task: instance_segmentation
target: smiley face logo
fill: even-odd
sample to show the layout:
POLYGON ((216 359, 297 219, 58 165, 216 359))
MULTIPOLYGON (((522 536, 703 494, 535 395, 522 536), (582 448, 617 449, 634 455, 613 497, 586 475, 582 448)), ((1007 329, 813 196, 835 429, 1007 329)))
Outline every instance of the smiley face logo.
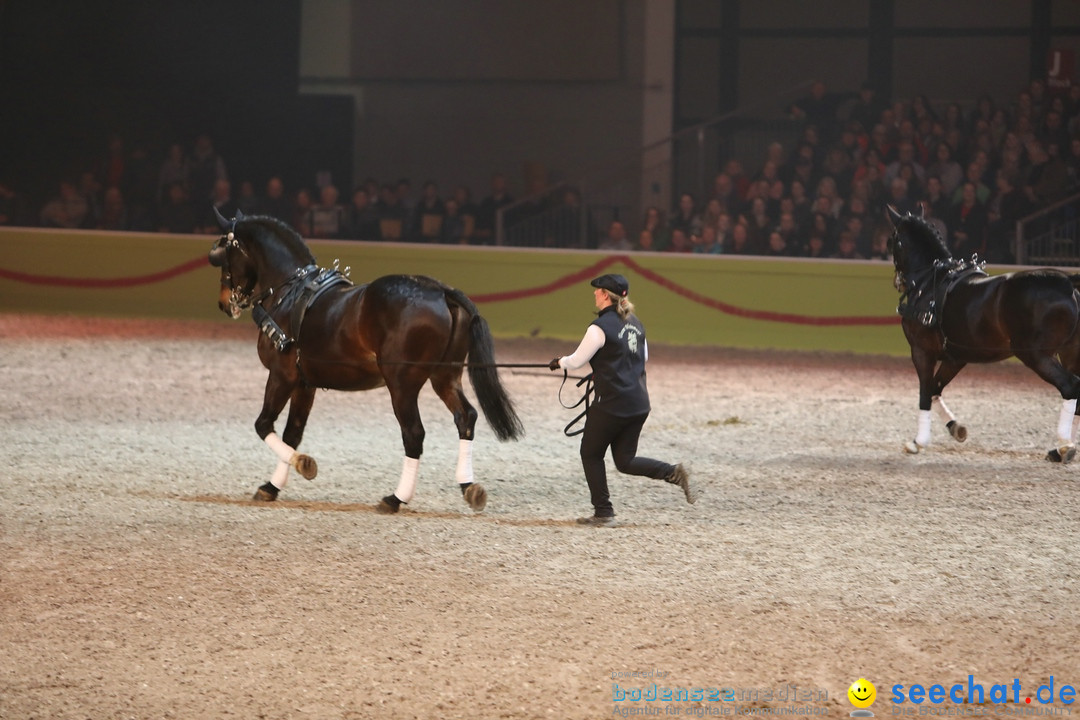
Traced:
POLYGON ((864 678, 860 678, 851 685, 848 690, 848 698, 852 705, 857 708, 866 708, 873 704, 876 699, 876 689, 874 685, 864 678))

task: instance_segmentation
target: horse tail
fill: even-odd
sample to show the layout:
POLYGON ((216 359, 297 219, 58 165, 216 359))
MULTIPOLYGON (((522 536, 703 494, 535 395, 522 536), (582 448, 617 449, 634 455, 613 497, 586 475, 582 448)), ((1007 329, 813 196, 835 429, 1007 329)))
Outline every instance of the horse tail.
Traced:
POLYGON ((515 440, 524 435, 524 428, 500 379, 495 364, 493 339, 488 325, 474 304, 462 291, 447 287, 445 291, 448 302, 460 306, 471 316, 468 325, 469 338, 468 373, 482 411, 498 439, 502 441, 515 440))

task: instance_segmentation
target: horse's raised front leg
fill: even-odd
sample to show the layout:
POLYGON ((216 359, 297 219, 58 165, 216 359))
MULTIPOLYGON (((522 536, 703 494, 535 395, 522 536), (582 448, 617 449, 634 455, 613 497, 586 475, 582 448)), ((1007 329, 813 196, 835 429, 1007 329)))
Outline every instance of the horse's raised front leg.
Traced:
POLYGON ((968 433, 966 427, 958 422, 955 417, 941 397, 941 393, 945 387, 960 371, 967 364, 946 357, 941 363, 934 377, 935 388, 932 400, 932 405, 944 422, 951 436, 960 443, 966 441, 968 433))
POLYGON ((315 390, 301 385, 292 386, 270 378, 267 383, 263 409, 255 423, 256 432, 280 459, 269 481, 258 488, 253 499, 260 501, 274 501, 286 484, 290 467, 294 467, 306 479, 313 479, 317 473, 317 463, 309 456, 295 451, 301 440, 314 399, 315 390), (282 439, 274 432, 274 424, 287 400, 290 404, 290 409, 282 439))
POLYGON ((402 504, 407 504, 414 496, 418 475, 420 458, 422 454, 425 432, 420 416, 418 405, 418 394, 426 379, 422 376, 417 377, 415 371, 401 373, 392 380, 388 378, 388 383, 395 415, 400 425, 405 453, 401 475, 398 486, 394 493, 381 499, 375 509, 379 512, 385 514, 397 513, 402 504))
POLYGON ((476 410, 469 402, 462 389, 460 371, 455 376, 432 377, 432 385, 438 395, 452 412, 459 436, 459 450, 455 478, 466 502, 474 511, 479 512, 486 508, 487 498, 486 488, 474 481, 472 459, 472 451, 474 432, 478 414, 476 410))

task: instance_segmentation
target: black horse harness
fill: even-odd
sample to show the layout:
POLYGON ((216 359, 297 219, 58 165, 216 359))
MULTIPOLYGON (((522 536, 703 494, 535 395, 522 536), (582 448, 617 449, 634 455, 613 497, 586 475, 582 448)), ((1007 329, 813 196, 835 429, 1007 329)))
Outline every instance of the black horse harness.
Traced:
POLYGON ((234 301, 242 310, 250 305, 254 322, 279 352, 286 352, 295 344, 299 337, 305 315, 312 304, 328 290, 343 285, 353 286, 348 276, 349 267, 343 272, 338 269, 336 261, 334 268, 321 268, 313 264, 296 269, 295 273, 278 286, 268 288, 258 295, 250 298, 244 298, 234 287, 226 250, 232 247, 247 256, 246 251, 236 238, 231 229, 216 242, 211 251, 211 262, 222 267, 229 282, 234 301), (286 334, 272 317, 270 311, 264 307, 264 300, 275 297, 270 309, 291 305, 288 325, 294 334, 286 334))
POLYGON ((970 259, 954 258, 934 260, 932 265, 910 276, 897 270, 897 284, 903 284, 903 291, 896 312, 904 319, 917 321, 926 328, 934 328, 940 325, 945 303, 949 292, 962 281, 973 276, 986 276, 985 261, 980 261, 976 253, 970 259))
POLYGON ((352 281, 341 271, 336 268, 320 268, 316 264, 297 269, 296 273, 275 290, 271 288, 259 296, 254 302, 252 309, 252 317, 262 333, 268 337, 279 352, 285 352, 297 342, 301 332, 304 318, 310 306, 320 297, 330 289, 343 285, 353 286, 352 281), (289 317, 289 328, 294 332, 291 336, 286 334, 275 321, 268 310, 264 308, 262 301, 269 296, 277 297, 271 308, 291 306, 289 317))

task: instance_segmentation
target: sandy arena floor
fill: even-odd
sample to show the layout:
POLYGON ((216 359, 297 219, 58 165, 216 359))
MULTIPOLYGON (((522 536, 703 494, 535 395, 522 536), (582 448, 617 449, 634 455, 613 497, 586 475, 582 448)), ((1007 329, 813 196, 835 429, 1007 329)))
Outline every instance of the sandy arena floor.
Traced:
MULTIPOLYGON (((681 717, 793 706, 848 716, 847 686, 863 675, 878 686, 877 717, 896 714, 888 696, 893 685, 1022 682, 1025 698, 1043 683, 1080 685, 1080 463, 1064 467, 1045 462, 1060 404, 1055 391, 1017 364, 966 369, 945 394, 972 435, 965 445, 951 441, 936 418, 931 451, 905 457, 900 445, 915 432, 917 382, 908 360, 653 347, 649 381, 655 409, 642 437, 641 453, 688 463, 705 497, 690 507, 673 486, 611 473, 611 487, 623 528, 581 528, 572 519, 590 511, 575 442, 560 433, 573 413, 558 406, 556 380, 546 371, 503 372, 529 434, 519 443, 499 444, 481 420, 475 450, 476 473, 490 492, 488 510, 474 516, 452 482, 457 440, 450 416, 428 388, 421 399, 427 437, 417 497, 398 517, 377 515, 372 503, 395 488, 403 451, 386 392, 319 393, 302 448, 320 463, 316 480, 293 478, 277 504, 248 501, 275 461, 253 430, 266 376, 255 355, 253 327, 0 315, 0 418, 6 449, 0 483, 0 718, 600 718, 647 711, 681 717), (736 701, 616 702, 618 691, 659 688, 733 687, 736 701), (812 702, 764 697, 795 684, 812 702)), ((534 339, 496 344, 503 362, 542 362, 573 347, 534 339)), ((1022 701, 1005 712, 1045 709, 1022 701)))

